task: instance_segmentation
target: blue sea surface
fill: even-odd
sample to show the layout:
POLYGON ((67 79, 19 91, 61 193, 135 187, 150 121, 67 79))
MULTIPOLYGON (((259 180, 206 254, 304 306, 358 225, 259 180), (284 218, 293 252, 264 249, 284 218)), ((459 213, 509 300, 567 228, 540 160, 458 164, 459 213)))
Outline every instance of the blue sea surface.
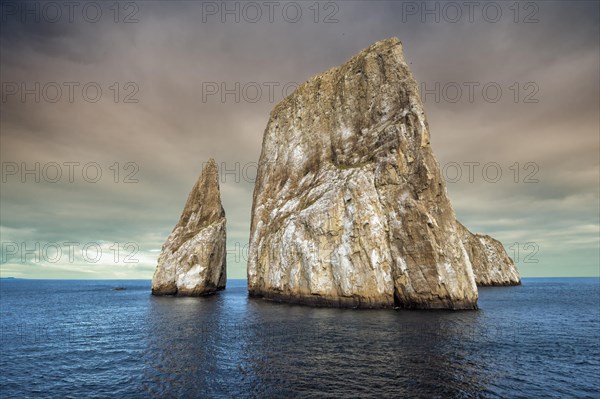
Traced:
POLYGON ((329 309, 276 303, 248 297, 244 280, 229 280, 226 290, 210 297, 195 298, 150 296, 150 281, 0 280, 0 398, 261 398, 330 397, 353 398, 455 398, 485 397, 494 398, 600 397, 600 280, 596 278, 525 278, 521 287, 480 288, 479 311, 429 311, 329 309))

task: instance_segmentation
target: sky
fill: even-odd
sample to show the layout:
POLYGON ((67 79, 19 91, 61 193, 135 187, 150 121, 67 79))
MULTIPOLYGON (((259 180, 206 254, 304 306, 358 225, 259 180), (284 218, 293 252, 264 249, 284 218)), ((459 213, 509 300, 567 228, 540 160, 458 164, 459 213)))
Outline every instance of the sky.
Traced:
POLYGON ((253 184, 264 131, 271 109, 302 81, 344 62, 371 43, 396 35, 403 43, 406 60, 420 85, 431 134, 431 142, 458 219, 472 231, 491 235, 502 241, 523 276, 600 276, 600 142, 600 96, 599 3, 595 1, 466 2, 380 1, 344 1, 206 2, 192 1, 52 2, 2 1, 0 29, 0 155, 2 166, 0 193, 1 277, 68 279, 151 279, 161 247, 178 220, 187 197, 208 158, 213 157, 219 166, 222 202, 227 214, 228 278, 245 278, 253 184))

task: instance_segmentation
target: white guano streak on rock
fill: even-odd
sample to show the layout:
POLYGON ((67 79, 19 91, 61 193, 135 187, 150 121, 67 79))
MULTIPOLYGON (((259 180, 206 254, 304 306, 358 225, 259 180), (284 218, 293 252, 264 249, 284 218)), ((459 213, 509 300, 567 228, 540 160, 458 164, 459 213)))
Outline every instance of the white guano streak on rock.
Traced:
POLYGON ((225 288, 226 278, 226 252, 225 248, 226 236, 226 223, 225 214, 221 204, 216 163, 211 159, 205 166, 199 178, 189 196, 179 221, 163 246, 152 282, 152 294, 157 295, 188 295, 197 296, 211 293, 225 288))
POLYGON ((274 108, 265 133, 254 195, 248 267, 248 283, 250 294, 274 299, 345 306, 472 309, 476 306, 477 294, 471 262, 455 227, 456 221, 439 168, 429 144, 429 133, 417 86, 403 58, 401 44, 396 38, 373 44, 344 64, 310 79, 274 108))

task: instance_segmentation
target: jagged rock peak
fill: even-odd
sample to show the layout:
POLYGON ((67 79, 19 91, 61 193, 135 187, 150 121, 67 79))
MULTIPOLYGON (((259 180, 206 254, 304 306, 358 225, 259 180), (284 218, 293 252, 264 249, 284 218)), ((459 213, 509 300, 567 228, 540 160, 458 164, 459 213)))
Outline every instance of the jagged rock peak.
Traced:
POLYGON ((204 166, 201 174, 190 193, 178 222, 163 246, 153 278, 152 291, 153 295, 181 295, 198 296, 212 293, 225 288, 226 278, 226 223, 225 212, 221 203, 217 164, 211 158, 204 166))
POLYGON ((396 37, 373 44, 340 66, 311 78, 275 107, 265 130, 253 201, 248 271, 249 295, 292 302, 333 306, 476 309, 477 290, 471 264, 456 228, 454 212, 447 196, 444 182, 429 143, 429 130, 415 80, 404 60, 401 42, 396 37))
POLYGON ((457 222, 462 241, 465 246, 471 262, 475 276, 476 282, 478 286, 497 286, 520 285, 521 281, 519 273, 513 261, 506 252, 502 244, 497 240, 488 235, 483 235, 471 233, 466 227, 459 222, 457 222))

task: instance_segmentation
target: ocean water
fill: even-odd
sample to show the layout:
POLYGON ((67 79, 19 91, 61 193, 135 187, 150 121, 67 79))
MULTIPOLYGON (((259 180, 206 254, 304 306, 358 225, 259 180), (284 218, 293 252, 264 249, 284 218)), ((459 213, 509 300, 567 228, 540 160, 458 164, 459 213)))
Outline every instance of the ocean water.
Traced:
POLYGON ((520 287, 480 288, 479 311, 416 311, 329 309, 272 303, 264 300, 248 298, 244 280, 230 280, 226 291, 204 298, 151 297, 149 281, 92 281, 0 280, 1 347, 0 352, 0 398, 48 397, 53 398, 293 398, 297 397, 388 398, 396 397, 425 398, 513 397, 530 398, 565 397, 600 398, 600 279, 594 278, 550 279, 525 279, 520 287), (111 290, 118 285, 128 288, 123 291, 111 290))

